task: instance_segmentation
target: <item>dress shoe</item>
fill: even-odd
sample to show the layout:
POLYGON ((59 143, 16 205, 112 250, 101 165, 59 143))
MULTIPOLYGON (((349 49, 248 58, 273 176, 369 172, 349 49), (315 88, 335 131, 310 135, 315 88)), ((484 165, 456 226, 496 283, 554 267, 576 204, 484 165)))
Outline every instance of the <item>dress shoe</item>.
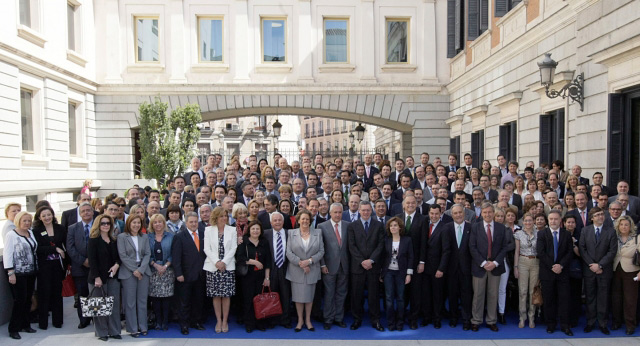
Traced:
POLYGON ((39 326, 39 329, 43 330, 47 330, 49 328, 46 326, 39 326))
POLYGON ((590 333, 594 328, 594 326, 592 325, 587 325, 586 327, 585 325, 584 332, 585 333, 590 333))
POLYGON ((11 332, 13 333, 9 333, 9 334, 12 339, 16 339, 17 340, 21 339, 21 337, 19 333, 17 332, 11 332))
POLYGON ((62 328, 62 325, 54 324, 53 323, 53 327, 56 328, 62 328))
POLYGON ((297 328, 297 327, 293 330, 297 333, 298 332, 301 332, 302 328, 297 328))
POLYGON ((77 328, 79 329, 83 329, 87 327, 90 323, 91 322, 84 322, 86 323, 80 322, 77 328))
POLYGON ((441 322, 440 320, 436 320, 435 322, 434 320, 434 328, 436 329, 440 329, 441 327, 441 322))
POLYGON ((555 327, 549 326, 548 326, 546 330, 548 334, 550 334, 554 333, 555 329, 555 327))
POLYGON ((189 335, 189 329, 186 327, 182 327, 181 329, 181 333, 184 335, 189 335))
POLYGON ((311 328, 307 327, 307 329, 308 331, 315 332, 315 328, 313 327, 309 327, 311 328))
POLYGON ((245 326, 245 329, 247 333, 251 333, 253 332, 253 328, 248 326, 245 326))
POLYGON ((104 341, 106 341, 104 342, 108 341, 108 337, 104 336, 105 337, 98 337, 99 340, 104 341))
POLYGON ((519 322, 518 327, 519 328, 524 328, 525 324, 525 321, 521 319, 519 322))
POLYGON ((143 336, 147 336, 148 335, 148 331, 143 331, 139 333, 141 334, 139 335, 143 336))
POLYGON ((420 326, 424 327, 429 325, 431 322, 431 320, 429 319, 423 319, 423 320, 420 325, 420 326))
POLYGON ((329 323, 324 323, 323 326, 324 330, 330 330, 331 328, 331 324, 329 323))
POLYGON ((616 330, 620 329, 621 325, 616 323, 612 324, 612 326, 611 330, 616 330))
POLYGON ((471 324, 471 330, 474 332, 478 332, 479 330, 479 325, 475 324, 471 324))
POLYGON ((354 321, 352 325, 350 327, 351 330, 357 330, 361 325, 361 321, 356 321, 358 320, 354 321))
POLYGON ((503 325, 506 325, 506 321, 505 314, 503 313, 499 313, 498 316, 498 322, 503 325))
POLYGON ((410 322, 409 326, 411 330, 416 330, 418 327, 417 321, 410 321, 410 322))
POLYGON ((109 338, 116 339, 116 340, 120 340, 122 339, 121 335, 113 335, 109 336, 109 338))
POLYGON ((487 324, 487 326, 491 331, 496 332, 499 330, 498 326, 495 324, 487 324))
POLYGON ((141 335, 138 333, 133 333, 129 335, 134 338, 137 338, 141 335))
POLYGON ((346 323, 345 323, 342 321, 334 321, 334 323, 333 324, 341 328, 345 328, 347 327, 346 323))
POLYGON ((467 321, 466 320, 463 324, 463 330, 466 331, 470 330, 471 328, 471 323, 467 321))
POLYGON ((258 329, 260 331, 265 332, 266 330, 267 329, 263 326, 259 325, 256 329, 258 329))
POLYGON ((389 331, 394 331, 396 330, 396 326, 393 324, 391 324, 387 327, 389 331))
POLYGON ((454 328, 457 327, 457 323, 458 323, 457 319, 454 319, 450 320, 450 324, 449 322, 450 327, 454 328))
POLYGON ((28 328, 24 328, 20 331, 24 332, 29 333, 34 333, 38 332, 34 329, 30 327, 26 327, 28 328))
POLYGON ((600 327, 600 331, 605 335, 610 335, 610 333, 609 329, 605 326, 604 327, 600 327))
POLYGON ((202 324, 198 323, 197 322, 193 328, 195 328, 197 330, 205 330, 205 328, 202 324))
POLYGON ((291 329, 292 327, 291 323, 283 323, 279 325, 286 329, 291 329))
POLYGON ((625 334, 628 335, 633 335, 635 331, 633 328, 627 328, 625 334))
POLYGON ((373 324, 372 323, 372 327, 377 330, 379 331, 383 331, 385 330, 383 326, 378 322, 373 324))
POLYGON ((566 334, 565 335, 569 336, 573 336, 573 333, 571 329, 569 328, 564 328, 563 327, 562 332, 566 334))

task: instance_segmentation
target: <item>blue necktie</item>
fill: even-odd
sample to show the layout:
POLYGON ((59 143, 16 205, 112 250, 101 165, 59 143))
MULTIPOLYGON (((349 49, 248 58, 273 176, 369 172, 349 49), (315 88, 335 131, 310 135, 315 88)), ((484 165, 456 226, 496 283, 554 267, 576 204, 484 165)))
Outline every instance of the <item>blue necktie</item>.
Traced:
POLYGON ((365 232, 368 236, 369 227, 369 223, 367 220, 364 225, 365 232))
POLYGON ((557 261, 558 253, 558 233, 559 232, 555 231, 553 233, 554 252, 554 262, 557 261))
POLYGON ((596 232, 595 234, 596 238, 596 242, 598 243, 600 238, 600 228, 596 228, 596 232))
POLYGON ((278 268, 282 267, 284 259, 283 251, 283 247, 281 233, 277 231, 278 238, 277 236, 276 264, 278 268))
POLYGON ((87 224, 86 223, 84 228, 85 234, 85 241, 88 242, 90 232, 89 229, 89 225, 87 224))

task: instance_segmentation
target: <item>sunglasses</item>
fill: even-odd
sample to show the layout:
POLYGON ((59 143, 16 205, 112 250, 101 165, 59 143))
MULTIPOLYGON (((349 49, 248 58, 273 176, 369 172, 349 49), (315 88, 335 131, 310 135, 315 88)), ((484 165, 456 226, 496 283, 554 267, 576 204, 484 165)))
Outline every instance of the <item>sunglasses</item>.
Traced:
POLYGON ((124 207, 127 205, 125 204, 118 204, 119 207, 124 207))
POLYGON ((104 225, 108 226, 111 226, 111 223, 109 222, 102 222, 101 221, 100 226, 106 226, 104 225))

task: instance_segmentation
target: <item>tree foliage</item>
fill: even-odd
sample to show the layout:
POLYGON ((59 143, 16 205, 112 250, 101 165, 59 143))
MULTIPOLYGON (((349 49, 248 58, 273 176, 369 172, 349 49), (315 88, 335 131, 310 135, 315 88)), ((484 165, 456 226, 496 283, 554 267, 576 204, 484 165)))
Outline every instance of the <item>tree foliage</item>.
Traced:
POLYGON ((138 119, 140 126, 140 136, 138 142, 141 154, 141 171, 144 177, 156 179, 159 184, 172 177, 183 172, 188 165, 195 152, 195 146, 200 136, 200 132, 197 124, 202 121, 199 105, 195 104, 188 104, 184 108, 179 107, 168 113, 168 104, 156 99, 154 103, 145 102, 140 105, 138 119))

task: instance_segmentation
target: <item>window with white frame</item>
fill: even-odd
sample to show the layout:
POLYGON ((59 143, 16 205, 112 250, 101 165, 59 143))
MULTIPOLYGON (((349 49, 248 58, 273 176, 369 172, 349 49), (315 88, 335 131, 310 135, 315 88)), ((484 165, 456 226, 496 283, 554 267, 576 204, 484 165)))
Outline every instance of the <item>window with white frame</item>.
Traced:
POLYGON ((135 17, 134 22, 135 20, 136 62, 159 62, 159 21, 158 17, 135 17))
POLYGON ((31 13, 32 7, 31 0, 20 0, 19 3, 19 20, 20 24, 25 26, 30 27, 32 26, 32 22, 31 13))
POLYGON ((69 154, 72 156, 78 156, 78 145, 77 116, 77 107, 78 105, 72 102, 68 102, 68 118, 69 140, 69 154))
POLYGON ((349 20, 345 18, 344 19, 338 18, 324 18, 324 50, 325 54, 324 59, 325 63, 349 63, 349 38, 348 34, 349 20))
POLYGON ((78 14, 79 6, 73 3, 69 2, 67 5, 67 19, 68 41, 68 49, 74 51, 79 51, 79 47, 77 33, 78 27, 78 14))
POLYGON ((199 62, 224 62, 223 47, 223 17, 219 17, 198 17, 198 36, 199 58, 199 62))
POLYGON ((22 89, 20 90, 21 112, 21 122, 22 144, 22 151, 24 152, 33 153, 35 149, 34 139, 34 118, 33 99, 34 93, 32 90, 22 89))
POLYGON ((287 22, 286 18, 272 18, 266 17, 261 19, 262 49, 262 62, 276 62, 283 63, 287 62, 286 52, 287 48, 286 44, 286 26, 287 22))
POLYGON ((409 63, 409 19, 399 18, 386 18, 386 63, 409 63))

